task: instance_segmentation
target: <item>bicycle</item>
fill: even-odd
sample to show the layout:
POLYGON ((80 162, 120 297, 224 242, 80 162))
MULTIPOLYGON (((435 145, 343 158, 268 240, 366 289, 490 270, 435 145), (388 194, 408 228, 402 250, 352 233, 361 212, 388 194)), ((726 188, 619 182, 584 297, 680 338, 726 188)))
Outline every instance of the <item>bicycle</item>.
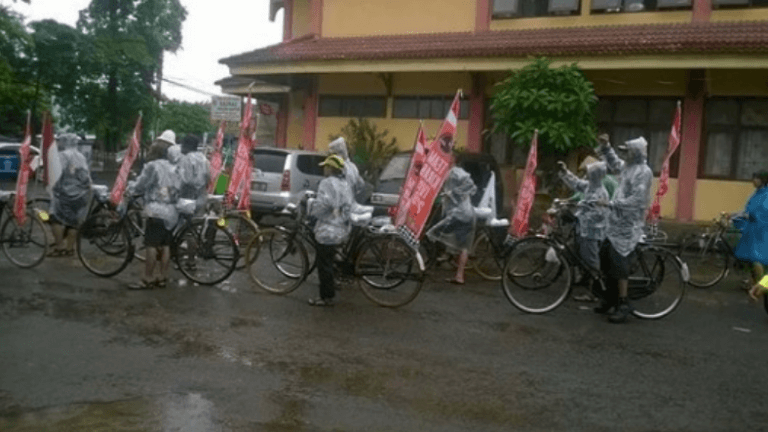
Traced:
MULTIPOLYGON (((421 255, 404 240, 393 227, 380 218, 372 219, 369 213, 362 217, 353 217, 353 228, 348 240, 337 248, 334 262, 335 274, 354 278, 364 295, 376 304, 386 307, 399 307, 409 303, 417 296, 423 285, 425 268, 421 255)), ((307 254, 307 245, 314 248, 316 244, 307 210, 309 200, 314 194, 308 191, 297 206, 289 206, 285 212, 294 215, 296 223, 293 227, 278 227, 261 230, 248 247, 247 258, 251 278, 260 287, 270 293, 284 295, 296 290, 306 279, 312 270, 307 254)))
POLYGON ((224 204, 225 195, 217 195, 209 194, 207 198, 206 213, 211 214, 215 214, 224 219, 226 228, 230 231, 238 247, 240 257, 236 265, 237 271, 245 268, 246 251, 247 247, 260 230, 258 224, 252 220, 250 211, 234 209, 224 204))
POLYGON ((25 221, 22 225, 18 224, 13 214, 13 205, 15 193, 10 191, 0 191, 0 220, 5 219, 0 230, 0 244, 4 254, 13 265, 22 268, 31 268, 37 266, 43 261, 47 254, 49 239, 42 221, 47 221, 49 216, 47 212, 33 208, 27 208, 25 221))
MULTIPOLYGON (((226 228, 226 219, 212 215, 194 217, 195 201, 181 199, 177 206, 180 212, 179 220, 172 233, 171 256, 184 276, 194 282, 205 285, 213 285, 226 279, 234 270, 239 258, 239 249, 232 235, 226 228)), ((135 202, 134 198, 127 198, 127 205, 113 208, 106 193, 96 196, 98 209, 82 225, 77 236, 77 254, 86 269, 98 276, 109 277, 116 275, 125 269, 135 256, 135 248, 133 240, 137 237, 137 230, 129 216, 135 202)))
MULTIPOLYGON (((540 314, 552 311, 559 306, 570 296, 577 271, 591 284, 593 293, 599 297, 606 292, 604 274, 592 268, 585 263, 578 252, 575 240, 575 225, 562 221, 570 213, 565 211, 577 205, 590 205, 586 203, 577 204, 556 199, 548 212, 554 215, 556 229, 550 233, 523 238, 512 246, 505 263, 502 290, 512 305, 527 313, 540 314)), ((628 296, 632 303, 634 316, 644 319, 659 319, 674 311, 682 301, 688 276, 687 266, 674 254, 661 246, 640 242, 632 254, 632 263, 630 271, 628 296)))

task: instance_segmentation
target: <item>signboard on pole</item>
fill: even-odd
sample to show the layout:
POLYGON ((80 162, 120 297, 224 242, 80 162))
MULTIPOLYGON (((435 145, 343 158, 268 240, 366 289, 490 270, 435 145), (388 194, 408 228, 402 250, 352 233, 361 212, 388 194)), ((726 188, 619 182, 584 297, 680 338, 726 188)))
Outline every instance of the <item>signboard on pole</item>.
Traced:
POLYGON ((216 120, 239 122, 241 118, 241 98, 232 96, 212 96, 211 115, 211 119, 215 121, 216 120))

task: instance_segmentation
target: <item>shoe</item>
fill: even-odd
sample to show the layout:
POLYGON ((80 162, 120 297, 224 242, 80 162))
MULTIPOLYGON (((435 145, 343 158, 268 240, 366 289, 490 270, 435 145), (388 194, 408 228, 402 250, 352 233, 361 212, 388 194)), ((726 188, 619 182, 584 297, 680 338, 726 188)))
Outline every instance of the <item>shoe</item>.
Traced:
POLYGON ((140 282, 131 284, 128 285, 128 289, 135 290, 150 290, 155 288, 156 286, 155 282, 152 282, 141 279, 140 282))
POLYGON ((308 302, 309 305, 314 306, 326 307, 333 306, 334 303, 332 299, 328 299, 319 298, 315 299, 309 299, 308 302))
POLYGON ((583 293, 585 294, 575 295, 574 294, 573 298, 575 301, 584 302, 592 302, 597 300, 597 298, 591 293, 583 293))
POLYGON ((623 323, 627 321, 632 309, 630 305, 626 299, 620 299, 618 304, 612 314, 608 316, 609 322, 614 323, 623 323))
POLYGON ((447 278, 445 281, 452 284, 456 284, 461 285, 465 284, 465 281, 456 279, 457 278, 451 277, 453 278, 447 278))

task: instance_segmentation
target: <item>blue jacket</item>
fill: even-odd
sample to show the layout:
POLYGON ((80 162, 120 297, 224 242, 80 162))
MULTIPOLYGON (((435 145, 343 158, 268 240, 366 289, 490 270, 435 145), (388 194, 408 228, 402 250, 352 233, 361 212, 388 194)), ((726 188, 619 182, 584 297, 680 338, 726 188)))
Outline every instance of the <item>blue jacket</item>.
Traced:
POLYGON ((735 249, 734 253, 737 258, 744 261, 753 262, 759 262, 768 266, 768 187, 760 187, 749 200, 745 210, 746 216, 745 220, 739 227, 742 231, 742 237, 735 249))

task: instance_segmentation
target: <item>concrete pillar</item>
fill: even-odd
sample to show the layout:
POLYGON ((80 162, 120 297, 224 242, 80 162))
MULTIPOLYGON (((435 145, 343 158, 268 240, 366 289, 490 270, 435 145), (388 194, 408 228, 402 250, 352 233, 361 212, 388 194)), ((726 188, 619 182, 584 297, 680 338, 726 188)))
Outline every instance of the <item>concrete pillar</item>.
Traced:
POLYGON ((482 152, 482 133, 484 125, 485 113, 485 100, 484 93, 486 80, 484 75, 477 73, 472 73, 472 88, 470 96, 469 123, 467 149, 469 152, 476 153, 482 152))
POLYGON ((678 181, 677 212, 676 217, 678 221, 692 221, 694 214, 694 204, 696 193, 696 184, 698 172, 703 125, 705 102, 705 84, 706 72, 702 69, 689 70, 688 79, 688 84, 685 97, 682 104, 680 159, 678 175, 678 181))
POLYGON ((284 0, 284 7, 283 36, 283 42, 291 40, 293 36, 292 32, 293 20, 293 4, 294 0, 284 0))
POLYGON ((709 21, 712 9, 711 0, 693 0, 692 7, 692 22, 707 22, 709 21))
POLYGON ((476 13, 475 28, 475 32, 482 32, 490 30, 491 12, 491 0, 476 0, 476 13))
POLYGON ((276 147, 281 148, 287 148, 287 129, 290 101, 288 94, 286 94, 281 99, 278 110, 276 113, 277 121, 275 136, 276 147))
POLYGON ((319 100, 317 92, 317 83, 315 79, 313 81, 305 91, 306 91, 303 110, 304 117, 303 122, 303 131, 302 142, 301 144, 305 150, 315 150, 316 126, 318 111, 318 104, 319 100))
POLYGON ((310 0, 310 20, 309 24, 310 28, 308 32, 316 34, 319 38, 322 34, 323 4, 323 0, 310 0))

